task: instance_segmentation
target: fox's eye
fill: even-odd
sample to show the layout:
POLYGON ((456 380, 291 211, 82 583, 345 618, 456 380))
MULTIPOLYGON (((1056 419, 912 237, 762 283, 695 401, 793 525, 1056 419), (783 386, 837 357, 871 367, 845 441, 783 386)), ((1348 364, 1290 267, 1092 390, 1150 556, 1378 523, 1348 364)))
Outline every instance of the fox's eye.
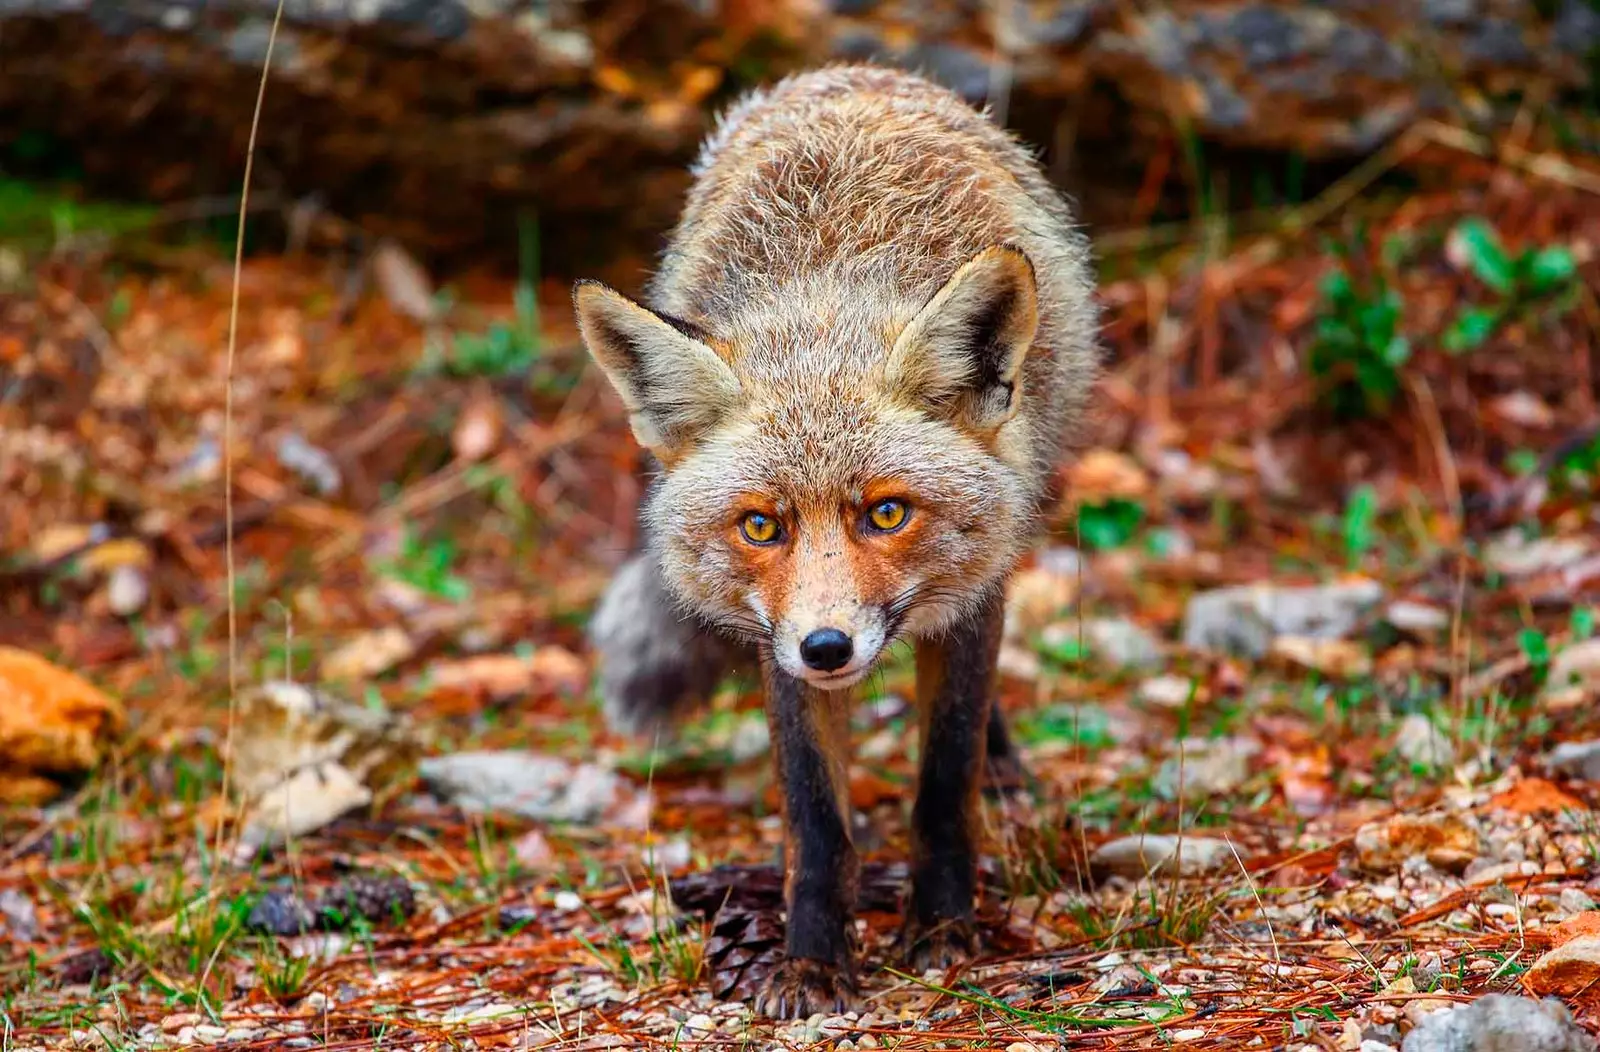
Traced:
POLYGON ((897 500, 884 500, 875 504, 869 509, 867 519, 872 528, 881 532, 893 532, 902 526, 908 518, 909 510, 904 502, 897 500))
POLYGON ((752 544, 761 545, 771 544, 779 539, 780 529, 777 520, 758 512, 752 512, 745 515, 741 521, 740 528, 744 538, 752 544))

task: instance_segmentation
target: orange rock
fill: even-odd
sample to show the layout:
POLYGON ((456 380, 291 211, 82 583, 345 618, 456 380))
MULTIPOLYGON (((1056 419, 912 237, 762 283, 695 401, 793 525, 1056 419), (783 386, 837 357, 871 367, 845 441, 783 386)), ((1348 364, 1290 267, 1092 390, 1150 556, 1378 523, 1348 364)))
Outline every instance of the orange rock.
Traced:
POLYGON ((1578 913, 1548 930, 1547 937, 1551 948, 1559 947, 1577 938, 1584 937, 1600 936, 1600 911, 1591 911, 1578 913))
POLYGON ((1600 935, 1582 935, 1570 939, 1539 958, 1524 975, 1523 981, 1530 992, 1540 996, 1558 996, 1574 1004, 1588 1008, 1600 1007, 1600 935))
POLYGON ((1509 789, 1499 794, 1490 801, 1490 808, 1509 811, 1521 815, 1548 813, 1560 814, 1568 810, 1587 811, 1586 804, 1542 778, 1525 778, 1509 789))
POLYGON ((36 802, 44 789, 44 780, 54 776, 83 774, 97 767, 107 742, 125 728, 126 718, 122 705, 78 675, 59 668, 34 654, 11 647, 0 647, 0 773, 0 799, 15 802, 36 802))

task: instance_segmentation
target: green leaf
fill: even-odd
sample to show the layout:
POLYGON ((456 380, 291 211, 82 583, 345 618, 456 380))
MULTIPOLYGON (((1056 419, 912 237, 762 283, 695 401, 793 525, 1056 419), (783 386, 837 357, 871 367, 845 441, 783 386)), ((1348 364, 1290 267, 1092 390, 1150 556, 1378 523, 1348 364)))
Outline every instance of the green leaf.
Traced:
POLYGON ((1342 529, 1347 559, 1352 568, 1359 564, 1362 557, 1374 546, 1375 538, 1374 526, 1377 518, 1378 508, 1377 494, 1372 486, 1364 484, 1355 489, 1350 496, 1344 512, 1342 529))
POLYGON ((1515 285, 1514 265, 1501 246, 1498 238, 1492 227, 1479 217, 1463 219, 1452 231, 1451 240, 1457 252, 1464 257, 1471 270, 1483 283, 1502 295, 1510 295, 1515 285))
POLYGON ((1091 504, 1080 507, 1078 515, 1079 530, 1084 544, 1099 551, 1119 547, 1131 539, 1142 522, 1144 513, 1142 507, 1134 502, 1118 498, 1114 498, 1102 504, 1091 504))
POLYGON ((1571 614, 1571 626, 1574 639, 1579 640, 1587 640, 1595 634, 1596 626, 1596 610, 1592 607, 1575 607, 1571 614))
POLYGON ((1551 246, 1532 254, 1526 265, 1527 282, 1532 291, 1538 294, 1548 293, 1571 281, 1576 274, 1577 266, 1573 253, 1564 246, 1551 246))
POLYGON ((1442 343, 1444 349, 1453 354, 1462 354, 1480 347, 1493 335, 1500 322, 1500 311, 1495 308, 1472 307, 1463 311, 1443 334, 1442 343))

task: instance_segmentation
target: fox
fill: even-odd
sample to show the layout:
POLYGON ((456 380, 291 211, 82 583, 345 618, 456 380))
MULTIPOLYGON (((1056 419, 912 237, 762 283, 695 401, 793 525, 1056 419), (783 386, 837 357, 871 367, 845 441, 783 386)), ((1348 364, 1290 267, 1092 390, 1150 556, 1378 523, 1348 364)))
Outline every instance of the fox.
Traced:
POLYGON ((642 542, 605 588, 589 623, 602 705, 612 727, 628 733, 662 733, 740 668, 759 674, 783 807, 785 954, 755 997, 756 1012, 781 1019, 846 1009, 861 996, 853 912, 858 874, 848 788, 850 716, 858 687, 897 641, 914 649, 920 761, 910 821, 911 865, 899 950, 918 973, 977 955, 976 891, 983 779, 1014 778, 1021 767, 996 701, 1006 585, 1043 529, 1059 461, 1072 444, 1100 363, 1089 240, 1030 150, 983 111, 917 73, 871 64, 814 68, 751 91, 718 118, 692 167, 686 203, 640 300, 587 278, 572 289, 580 339, 618 398, 652 469, 639 511, 642 542))

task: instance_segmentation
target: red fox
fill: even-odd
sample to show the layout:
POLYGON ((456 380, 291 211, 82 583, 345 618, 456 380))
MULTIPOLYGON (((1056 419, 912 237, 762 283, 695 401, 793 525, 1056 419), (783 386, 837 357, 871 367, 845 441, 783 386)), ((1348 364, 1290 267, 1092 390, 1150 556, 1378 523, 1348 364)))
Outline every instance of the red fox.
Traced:
POLYGON ((851 915, 857 864, 851 840, 847 776, 851 693, 895 640, 914 642, 922 763, 912 816, 913 860, 902 947, 913 968, 942 967, 975 953, 976 811, 985 758, 1000 770, 1016 763, 994 700, 1006 581, 1037 534, 1055 467, 1094 378, 1099 355, 1090 252, 1066 205, 1019 142, 953 94, 909 72, 845 65, 796 75, 747 97, 722 118, 695 165, 693 187, 643 305, 597 282, 579 281, 573 293, 582 339, 624 404, 634 436, 660 466, 641 508, 646 546, 612 581, 591 622, 607 715, 619 729, 655 728, 708 695, 731 666, 747 660, 760 668, 785 810, 786 957, 757 999, 757 1011, 785 1018, 843 1009, 858 993, 851 915))

